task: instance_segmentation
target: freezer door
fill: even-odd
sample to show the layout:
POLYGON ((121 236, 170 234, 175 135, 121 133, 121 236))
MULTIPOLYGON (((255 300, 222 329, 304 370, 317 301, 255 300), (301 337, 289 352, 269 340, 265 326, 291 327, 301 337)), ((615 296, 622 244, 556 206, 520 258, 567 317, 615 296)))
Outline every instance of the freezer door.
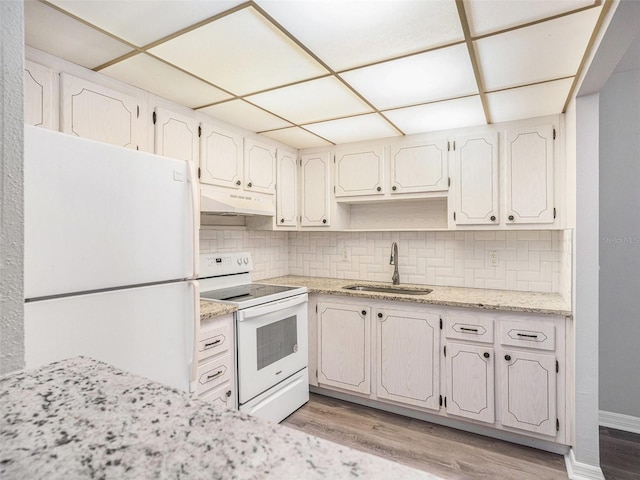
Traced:
POLYGON ((92 141, 35 127, 25 126, 25 298, 35 298, 118 287, 138 285, 195 277, 195 262, 199 252, 197 247, 199 217, 197 180, 188 161, 176 160, 92 141))
POLYGON ((78 356, 87 356, 184 391, 189 391, 195 372, 194 363, 196 329, 199 322, 199 294, 197 281, 189 281, 31 302, 25 303, 25 359, 27 368, 33 368, 66 358, 78 356))

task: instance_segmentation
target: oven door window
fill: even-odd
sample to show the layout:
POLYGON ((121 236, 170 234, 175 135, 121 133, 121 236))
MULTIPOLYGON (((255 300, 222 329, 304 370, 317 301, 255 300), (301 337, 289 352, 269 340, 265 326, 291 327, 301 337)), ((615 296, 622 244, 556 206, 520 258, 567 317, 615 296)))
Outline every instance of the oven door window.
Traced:
POLYGON ((257 345, 257 370, 260 370, 298 351, 297 320, 296 316, 289 317, 256 329, 257 345))

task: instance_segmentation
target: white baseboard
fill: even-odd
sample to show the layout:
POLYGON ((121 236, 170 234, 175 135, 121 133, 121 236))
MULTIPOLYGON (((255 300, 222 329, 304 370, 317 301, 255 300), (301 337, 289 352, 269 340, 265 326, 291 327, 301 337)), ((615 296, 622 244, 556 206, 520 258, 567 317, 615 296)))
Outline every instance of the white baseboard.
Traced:
POLYGON ((565 461, 568 477, 571 480, 606 480, 601 469, 602 468, 582 463, 576 461, 573 449, 570 449, 569 453, 565 455, 565 461))
POLYGON ((611 412, 604 411, 600 410, 599 413, 599 425, 633 433, 640 434, 640 418, 638 417, 611 412))

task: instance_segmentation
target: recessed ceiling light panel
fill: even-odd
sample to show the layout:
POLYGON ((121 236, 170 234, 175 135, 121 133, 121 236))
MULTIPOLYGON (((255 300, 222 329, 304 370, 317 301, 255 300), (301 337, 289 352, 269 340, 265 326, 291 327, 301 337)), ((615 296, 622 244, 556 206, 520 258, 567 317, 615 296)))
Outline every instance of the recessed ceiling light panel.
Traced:
POLYGON ((378 114, 369 114, 306 125, 305 128, 337 144, 346 143, 397 136, 400 134, 393 127, 378 114))
POLYGON ((291 126, 290 123, 275 116, 242 100, 233 100, 197 110, 198 111, 219 119, 223 121, 249 130, 255 132, 280 128, 291 126))

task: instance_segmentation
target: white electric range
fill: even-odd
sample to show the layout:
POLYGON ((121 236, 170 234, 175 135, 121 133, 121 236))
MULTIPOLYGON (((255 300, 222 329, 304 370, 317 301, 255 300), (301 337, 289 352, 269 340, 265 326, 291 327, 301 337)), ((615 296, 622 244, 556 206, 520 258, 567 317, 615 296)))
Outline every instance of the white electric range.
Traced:
POLYGON ((253 283, 250 273, 253 269, 251 254, 246 252, 204 254, 200 254, 200 299, 207 301, 214 301, 236 305, 239 310, 235 313, 238 402, 240 410, 278 423, 309 400, 308 376, 308 351, 307 288, 253 283))

